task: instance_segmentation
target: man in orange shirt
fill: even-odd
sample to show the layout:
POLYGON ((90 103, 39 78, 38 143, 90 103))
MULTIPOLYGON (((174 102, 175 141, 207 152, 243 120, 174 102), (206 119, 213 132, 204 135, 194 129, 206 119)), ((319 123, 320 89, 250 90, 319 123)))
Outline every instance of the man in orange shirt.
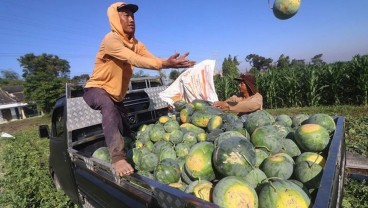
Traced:
POLYGON ((240 95, 234 95, 226 100, 224 101, 217 101, 213 103, 213 106, 219 108, 224 111, 237 113, 239 115, 247 114, 255 111, 262 110, 263 102, 263 98, 261 94, 257 90, 255 86, 255 76, 251 74, 244 74, 235 80, 239 81, 240 95))
POLYGON ((134 4, 127 4, 123 2, 118 2, 113 4, 108 8, 107 13, 112 31, 107 34, 102 41, 98 52, 96 56, 95 64, 93 72, 85 87, 85 92, 83 98, 90 107, 96 110, 100 110, 102 115, 102 125, 106 143, 108 147, 112 161, 112 166, 117 176, 130 175, 134 171, 133 167, 126 161, 126 154, 124 151, 124 141, 123 136, 130 136, 130 130, 126 115, 127 113, 123 105, 123 99, 126 94, 130 80, 132 76, 134 67, 158 70, 165 68, 184 68, 193 66, 194 62, 187 59, 189 52, 181 56, 177 53, 171 56, 167 59, 161 59, 156 57, 147 50, 143 44, 135 38, 135 28, 134 13, 138 10, 138 6, 134 4))

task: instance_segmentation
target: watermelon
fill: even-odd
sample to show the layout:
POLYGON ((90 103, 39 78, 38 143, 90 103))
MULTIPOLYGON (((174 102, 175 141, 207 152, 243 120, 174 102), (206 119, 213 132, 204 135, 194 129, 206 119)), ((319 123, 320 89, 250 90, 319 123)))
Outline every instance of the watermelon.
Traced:
POLYGON ((252 134, 255 130, 255 129, 259 127, 273 124, 275 120, 273 116, 268 113, 267 111, 263 110, 261 111, 257 111, 249 114, 245 123, 244 124, 245 127, 248 132, 252 135, 252 134))
POLYGON ((240 177, 234 176, 227 176, 219 181, 214 187, 212 197, 215 204, 221 207, 227 208, 234 207, 258 207, 258 197, 256 192, 252 186, 248 184, 245 180, 240 177))
POLYGON ((212 200, 212 196, 213 184, 210 182, 206 180, 198 180, 194 181, 187 186, 185 190, 186 193, 190 193, 196 196, 197 197, 202 199, 206 201, 210 201, 212 200))
POLYGON ((208 114, 215 116, 218 115, 218 116, 223 114, 222 110, 221 110, 216 107, 210 106, 206 106, 204 110, 203 111, 208 114))
POLYGON ((193 114, 194 109, 188 105, 180 111, 180 121, 183 123, 188 123, 192 120, 190 120, 191 118, 192 112, 193 114))
POLYGON ((208 132, 211 132, 215 130, 220 128, 222 125, 223 121, 221 116, 215 115, 217 116, 213 116, 209 121, 207 127, 208 132))
POLYGON ((291 127, 287 127, 278 123, 273 123, 275 124, 272 124, 278 131, 282 136, 282 138, 287 138, 288 136, 291 132, 295 132, 294 131, 291 127))
POLYGON ((183 171, 185 162, 185 157, 177 157, 176 160, 178 162, 180 169, 180 171, 183 171))
POLYGON ((186 105, 187 103, 183 100, 178 100, 173 103, 175 110, 176 111, 180 112, 186 105))
POLYGON ((200 99, 196 99, 192 101, 191 104, 193 104, 195 110, 197 111, 201 111, 206 109, 206 107, 210 106, 209 102, 205 100, 200 99))
POLYGON ((162 146, 158 157, 159 159, 159 161, 161 161, 168 158, 175 160, 176 158, 176 150, 175 152, 174 147, 170 146, 162 146))
POLYGON ((257 186, 267 180, 267 176, 266 175, 263 171, 258 168, 255 168, 249 172, 244 178, 245 181, 254 188, 256 189, 257 186))
POLYGON ((330 116, 326 114, 320 113, 319 113, 311 116, 302 123, 305 124, 318 124, 324 127, 330 134, 334 132, 336 128, 336 125, 334 119, 330 116))
POLYGON ((239 132, 237 131, 227 131, 220 133, 216 139, 215 138, 214 144, 216 148, 220 142, 221 143, 223 141, 232 137, 240 137, 246 139, 246 137, 239 132))
POLYGON ((141 147, 143 148, 134 148, 132 149, 132 153, 131 160, 136 169, 140 170, 140 164, 142 156, 142 155, 150 153, 150 151, 145 147, 141 147))
POLYGON ((185 134, 184 132, 183 139, 182 143, 189 145, 191 147, 195 144, 197 143, 197 138, 196 136, 197 134, 193 132, 186 132, 185 134))
POLYGON ((191 146, 185 143, 180 143, 176 145, 175 148, 176 153, 177 157, 183 157, 187 155, 189 153, 190 149, 191 146))
POLYGON ((111 163, 111 159, 108 148, 106 147, 101 147, 97 149, 93 152, 92 157, 95 158, 96 158, 105 162, 110 163, 111 163))
POLYGON ((311 201, 307 194, 297 185, 291 181, 278 179, 273 179, 275 180, 270 180, 267 184, 263 185, 258 195, 259 199, 259 208, 282 207, 290 207, 307 208, 311 206, 311 201))
POLYGON ((273 154, 279 152, 282 148, 283 135, 281 134, 275 126, 271 125, 265 125, 267 126, 262 126, 257 128, 251 135, 251 141, 256 148, 261 148, 273 154))
POLYGON ((150 131, 149 132, 149 137, 152 142, 157 142, 161 140, 162 140, 163 137, 165 133, 165 130, 162 124, 158 123, 156 124, 154 124, 154 125, 150 131))
POLYGON ((275 0, 272 9, 273 9, 273 13, 275 17, 281 20, 285 20, 290 18, 294 16, 297 12, 299 9, 301 2, 301 0, 275 0))
POLYGON ((205 133, 199 133, 199 135, 198 133, 196 137, 198 142, 203 142, 207 140, 207 134, 205 133))
POLYGON ((154 143, 153 147, 151 151, 154 153, 159 156, 162 148, 165 146, 172 147, 172 144, 168 142, 164 141, 159 141, 155 143, 154 143))
POLYGON ((296 128, 300 126, 302 123, 303 122, 309 118, 310 117, 306 114, 296 114, 292 116, 292 126, 290 127, 295 128, 296 128))
POLYGON ((301 182, 309 189, 315 189, 319 188, 319 187, 323 172, 323 169, 319 164, 308 161, 301 161, 303 162, 298 162, 295 166, 294 175, 295 179, 296 179, 301 182))
POLYGON ((235 122, 239 120, 238 116, 234 113, 232 113, 226 112, 228 113, 223 113, 222 116, 223 122, 226 123, 231 123, 235 122))
POLYGON ((215 148, 213 155, 213 163, 217 171, 224 176, 245 176, 254 168, 256 161, 256 157, 254 147, 249 140, 245 139, 244 137, 240 137, 234 136, 219 142, 215 148))
POLYGON ((181 175, 181 179, 184 183, 188 185, 191 184, 194 180, 195 182, 195 179, 191 179, 191 178, 188 174, 185 168, 185 162, 184 164, 184 168, 182 168, 181 175))
POLYGON ((145 141, 147 142, 143 143, 143 147, 145 147, 150 151, 152 151, 154 143, 151 141, 145 141))
POLYGON ((165 132, 165 134, 163 136, 162 140, 166 142, 169 142, 170 140, 170 134, 172 133, 165 132))
POLYGON ((170 134, 169 141, 174 144, 177 144, 182 142, 183 140, 184 133, 179 129, 177 129, 173 130, 170 134))
POLYGON ((244 128, 244 125, 242 121, 238 120, 238 121, 229 122, 225 122, 222 126, 221 128, 225 131, 230 131, 232 130, 244 128))
POLYGON ((149 172, 154 171, 154 170, 157 165, 159 161, 158 157, 153 153, 151 152, 147 152, 149 153, 143 154, 141 155, 139 165, 139 170, 145 171, 149 172))
POLYGON ((207 134, 207 140, 205 140, 209 142, 213 142, 217 139, 215 138, 218 138, 220 134, 224 132, 222 129, 216 129, 211 132, 207 134))
POLYGON ((283 179, 289 179, 291 176, 293 172, 293 168, 294 162, 293 160, 288 154, 284 153, 278 153, 271 156, 270 156, 263 161, 260 167, 261 170, 265 173, 267 177, 275 177, 283 179))
POLYGON ((166 158, 166 159, 161 160, 156 167, 154 171, 154 175, 157 181, 164 184, 168 184, 178 182, 180 178, 180 169, 179 165, 177 161, 170 158, 166 158))
POLYGON ((160 116, 158 120, 161 124, 164 124, 170 120, 170 117, 168 116, 160 116))
POLYGON ((264 150, 260 149, 255 149, 256 158, 256 162, 255 167, 259 167, 264 160, 268 157, 269 157, 269 153, 264 150))
POLYGON ((189 154, 185 157, 185 163, 184 168, 187 172, 190 177, 197 180, 199 179, 202 180, 208 180, 210 181, 214 179, 215 175, 214 176, 214 171, 212 165, 211 157, 214 149, 214 145, 212 143, 208 142, 200 142, 191 147, 189 154))
POLYGON ((174 131, 174 130, 178 130, 180 127, 179 123, 175 120, 169 120, 171 121, 167 121, 164 125, 165 126, 163 126, 166 132, 170 133, 174 131))
POLYGON ((203 133, 205 133, 205 130, 202 128, 196 126, 190 123, 184 123, 180 125, 180 129, 184 132, 192 132, 196 134, 203 133))
POLYGON ((287 127, 291 127, 292 125, 292 120, 290 116, 285 114, 280 114, 282 115, 277 115, 275 119, 275 123, 276 122, 283 125, 287 127))
POLYGON ((304 161, 309 161, 313 163, 316 163, 324 167, 326 161, 323 156, 317 153, 311 152, 304 152, 298 156, 295 160, 295 163, 298 163, 304 161))
POLYGON ((196 111, 192 114, 191 119, 191 123, 198 127, 205 128, 206 128, 210 120, 210 119, 214 116, 207 113, 200 111, 196 111))
POLYGON ((301 153, 301 151, 297 145, 293 140, 289 139, 284 139, 283 142, 283 147, 281 151, 282 152, 286 153, 291 157, 293 158, 299 156, 301 153))
POLYGON ((328 145, 330 140, 330 137, 328 132, 325 128, 318 124, 304 124, 297 128, 295 132, 295 140, 299 147, 303 150, 309 152, 320 152, 324 150, 328 145))
POLYGON ((147 130, 145 131, 138 132, 136 137, 137 139, 138 140, 142 142, 145 142, 150 140, 149 132, 151 132, 147 130))
POLYGON ((288 179, 288 181, 292 182, 297 185, 301 188, 302 188, 303 191, 307 194, 309 198, 311 198, 309 190, 303 183, 297 180, 293 179, 288 179))

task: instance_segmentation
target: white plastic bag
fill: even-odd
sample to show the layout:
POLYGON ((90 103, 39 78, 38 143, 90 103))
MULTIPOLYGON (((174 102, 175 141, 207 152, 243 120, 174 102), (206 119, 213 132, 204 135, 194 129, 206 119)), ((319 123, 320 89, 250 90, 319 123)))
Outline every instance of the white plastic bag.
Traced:
POLYGON ((218 101, 218 97, 216 93, 213 80, 215 64, 215 60, 204 60, 183 72, 167 89, 159 93, 160 98, 168 103, 168 104, 173 105, 173 103, 179 100, 184 100, 187 102, 191 102, 196 99, 200 99, 212 102, 218 101))

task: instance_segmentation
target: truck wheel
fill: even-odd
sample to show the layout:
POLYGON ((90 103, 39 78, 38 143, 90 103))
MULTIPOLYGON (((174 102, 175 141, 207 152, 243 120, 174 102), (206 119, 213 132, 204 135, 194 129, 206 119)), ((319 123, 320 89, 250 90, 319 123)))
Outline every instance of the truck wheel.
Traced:
POLYGON ((56 174, 54 172, 53 177, 53 182, 57 190, 61 190, 61 186, 58 178, 56 174))

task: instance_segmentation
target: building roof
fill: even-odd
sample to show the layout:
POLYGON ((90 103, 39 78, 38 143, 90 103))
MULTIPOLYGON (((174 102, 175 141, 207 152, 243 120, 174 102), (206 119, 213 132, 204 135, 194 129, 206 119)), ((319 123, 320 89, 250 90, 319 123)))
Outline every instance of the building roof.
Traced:
POLYGON ((25 88, 21 85, 17 85, 15 86, 5 86, 1 88, 0 89, 0 105, 12 104, 13 103, 24 102, 23 89, 25 88))
POLYGON ((8 93, 10 94, 15 93, 22 93, 24 89, 25 88, 21 85, 18 85, 14 86, 3 86, 2 89, 8 93))
POLYGON ((10 95, 5 91, 1 89, 0 90, 0 105, 4 105, 8 104, 17 103, 17 100, 10 95))

